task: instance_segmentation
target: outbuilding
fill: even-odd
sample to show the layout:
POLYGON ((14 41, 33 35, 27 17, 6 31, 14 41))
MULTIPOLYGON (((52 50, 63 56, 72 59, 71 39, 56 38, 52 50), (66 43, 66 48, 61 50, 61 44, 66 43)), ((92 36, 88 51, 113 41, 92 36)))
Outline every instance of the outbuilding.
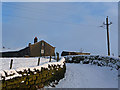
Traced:
POLYGON ((49 56, 55 56, 55 47, 54 47, 46 42, 47 41, 42 40, 38 42, 38 38, 36 36, 34 39, 34 44, 29 43, 28 46, 23 49, 22 49, 18 51, 14 51, 2 52, 2 57, 34 57, 49 56))

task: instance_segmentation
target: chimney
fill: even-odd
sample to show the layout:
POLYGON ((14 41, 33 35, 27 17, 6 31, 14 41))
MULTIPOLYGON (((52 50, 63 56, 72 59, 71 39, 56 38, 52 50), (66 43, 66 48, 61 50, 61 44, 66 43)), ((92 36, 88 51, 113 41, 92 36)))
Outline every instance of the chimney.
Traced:
POLYGON ((30 47, 31 43, 29 43, 28 47, 30 47))
POLYGON ((34 43, 36 43, 38 39, 37 38, 36 36, 34 39, 34 43))

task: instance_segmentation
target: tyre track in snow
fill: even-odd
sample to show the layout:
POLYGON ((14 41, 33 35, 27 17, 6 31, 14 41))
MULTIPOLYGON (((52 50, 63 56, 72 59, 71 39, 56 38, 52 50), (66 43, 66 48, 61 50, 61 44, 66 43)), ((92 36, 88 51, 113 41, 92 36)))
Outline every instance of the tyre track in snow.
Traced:
POLYGON ((110 70, 110 68, 108 67, 99 67, 94 65, 76 64, 66 64, 66 71, 65 78, 61 80, 60 81, 58 85, 57 84, 56 88, 117 88, 118 86, 118 82, 117 78, 118 72, 117 70, 110 70))

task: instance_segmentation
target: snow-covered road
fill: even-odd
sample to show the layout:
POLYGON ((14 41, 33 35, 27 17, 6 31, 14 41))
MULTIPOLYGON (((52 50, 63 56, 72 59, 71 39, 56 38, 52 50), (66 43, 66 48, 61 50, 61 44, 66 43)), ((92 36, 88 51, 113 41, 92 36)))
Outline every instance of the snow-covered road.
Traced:
POLYGON ((110 68, 108 67, 99 67, 94 65, 76 64, 66 64, 67 68, 66 66, 67 70, 66 68, 66 74, 64 79, 62 79, 56 87, 57 88, 117 88, 118 86, 118 71, 116 70, 110 70, 110 68))

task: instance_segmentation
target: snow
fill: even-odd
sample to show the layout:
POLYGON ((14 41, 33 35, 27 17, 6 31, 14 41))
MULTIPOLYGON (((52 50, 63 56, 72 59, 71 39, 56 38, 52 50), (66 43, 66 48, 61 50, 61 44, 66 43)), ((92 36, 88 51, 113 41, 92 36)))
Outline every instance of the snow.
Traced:
POLYGON ((65 78, 61 80, 60 81, 58 85, 57 84, 56 88, 118 88, 118 71, 114 69, 115 70, 110 70, 110 67, 99 67, 95 65, 85 64, 73 64, 75 63, 69 64, 67 62, 66 67, 66 71, 65 78))
POLYGON ((16 77, 20 77, 23 76, 19 74, 14 70, 7 70, 3 71, 0 71, 0 79, 1 81, 3 76, 5 79, 6 80, 11 79, 16 77), (6 72, 8 76, 6 78, 5 72, 6 72), (11 77, 11 75, 12 75, 12 76, 11 77), (1 78, 1 76, 2 76, 2 77, 1 78))
POLYGON ((9 52, 14 51, 18 51, 22 49, 24 49, 24 47, 19 48, 13 49, 8 48, 4 48, 0 49, 0 52, 9 52))
MULTIPOLYGON (((10 65, 11 59, 13 59, 13 62, 12 69, 15 69, 25 67, 32 67, 37 66, 38 61, 38 57, 33 58, 0 58, 2 68, 1 66, 0 71, 3 70, 9 70, 10 69, 10 65)), ((40 58, 40 65, 44 64, 48 62, 49 62, 49 57, 48 59, 46 58, 40 58)), ((51 62, 55 62, 57 61, 52 59, 51 62)))
POLYGON ((5 78, 5 80, 12 79, 16 77, 21 77, 23 75, 18 74, 17 72, 15 75, 11 76, 5 78))
POLYGON ((24 81, 20 82, 23 83, 24 83, 24 81))
POLYGON ((89 57, 93 57, 94 59, 95 56, 99 56, 101 59, 101 57, 108 58, 118 59, 119 58, 115 56, 111 56, 99 55, 68 55, 63 57, 74 57, 78 56, 82 56, 86 57, 84 56, 89 57))
POLYGON ((69 62, 69 61, 73 63, 77 62, 78 64, 79 60, 81 64, 82 63, 97 64, 95 65, 99 64, 101 66, 109 66, 110 67, 118 70, 120 67, 120 59, 118 57, 108 56, 93 55, 67 55, 69 56, 65 56, 67 62, 69 62), (82 62, 81 61, 82 59, 84 61, 82 62))
MULTIPOLYGON (((118 70, 115 69, 111 70, 111 67, 106 66, 100 67, 96 65, 86 64, 76 64, 72 63, 72 64, 67 63, 66 66, 66 71, 65 78, 61 80, 60 81, 56 87, 57 88, 118 88, 118 70)), ((0 76, 4 77, 5 79, 6 80, 11 79, 16 77, 20 77, 23 75, 16 73, 19 71, 25 72, 24 71, 24 70, 28 71, 28 69, 29 69, 35 73, 35 69, 41 71, 41 67, 48 68, 48 65, 60 65, 62 69, 64 64, 65 60, 63 57, 58 61, 60 62, 56 62, 56 60, 52 59, 50 63, 49 60, 49 58, 41 58, 40 60, 40 64, 41 65, 37 66, 38 61, 38 57, 34 57, 36 58, 1 58, 0 59, 2 66, 2 68, 0 68, 0 76), (13 59, 13 66, 11 70, 10 71, 9 67, 11 59, 13 59), (6 76, 5 72, 6 72, 8 76, 6 76)), ((110 63, 107 64, 110 65, 114 67, 116 66, 116 64, 110 63)), ((105 63, 98 60, 94 60, 96 62, 103 63, 105 63)), ((114 59, 117 59, 117 57, 113 57, 114 59)), ((0 80, 4 79, 0 77, 0 80)), ((99 56, 102 57, 107 57, 105 56, 99 56)), ((68 57, 72 57, 74 56, 70 56, 68 57)), ((68 59, 72 60, 71 58, 68 59)), ((24 81, 20 82, 23 83, 24 81)), ((85 60, 88 61, 88 59, 85 60)), ((26 75, 28 74, 23 74, 26 75)), ((116 61, 118 60, 114 60, 116 61)), ((117 64, 119 64, 118 62, 117 64)), ((89 58, 89 55, 88 56, 89 58)))
MULTIPOLYGON (((48 65, 51 65, 49 66, 54 65, 60 65, 61 67, 62 68, 64 64, 65 60, 65 58, 62 58, 58 61, 60 62, 55 62, 57 61, 52 59, 51 63, 50 61, 49 63, 49 59, 41 58, 41 62, 40 66, 35 66, 37 65, 30 67, 32 66, 24 67, 26 66, 22 67, 18 67, 20 68, 15 67, 15 69, 5 70, 1 70, 0 73, 0 77, 1 75, 0 80, 6 79, 5 80, 11 79, 17 77, 21 77, 22 75, 17 73, 17 72, 21 71, 24 72, 24 70, 28 71, 28 69, 31 69, 29 70, 34 72, 34 74, 36 74, 35 69, 41 71, 42 66, 44 68, 48 68, 48 65), (43 60, 45 61, 42 61, 43 60)), ((21 58, 15 58, 19 60, 21 58)), ((23 59, 22 57, 22 60, 25 60, 25 58, 23 59)), ((29 61, 29 62, 33 63, 31 61, 33 60, 29 61)), ((24 63, 23 63, 24 65, 26 64, 24 63)), ((24 75, 28 75, 26 74, 25 74, 24 75)), ((35 59, 34 57, 33 59, 35 59)), ((18 63, 19 65, 19 62, 18 63)))

